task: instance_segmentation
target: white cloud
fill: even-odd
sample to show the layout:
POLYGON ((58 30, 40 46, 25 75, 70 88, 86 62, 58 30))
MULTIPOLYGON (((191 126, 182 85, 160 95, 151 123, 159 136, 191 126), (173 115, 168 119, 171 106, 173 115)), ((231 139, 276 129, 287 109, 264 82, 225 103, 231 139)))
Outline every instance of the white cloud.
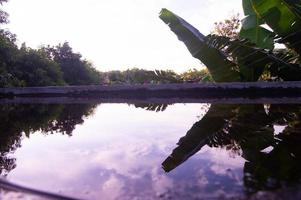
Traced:
POLYGON ((109 200, 112 199, 116 199, 121 196, 122 196, 124 184, 123 181, 117 178, 113 175, 111 175, 111 177, 103 184, 102 189, 104 191, 103 196, 104 198, 109 200))

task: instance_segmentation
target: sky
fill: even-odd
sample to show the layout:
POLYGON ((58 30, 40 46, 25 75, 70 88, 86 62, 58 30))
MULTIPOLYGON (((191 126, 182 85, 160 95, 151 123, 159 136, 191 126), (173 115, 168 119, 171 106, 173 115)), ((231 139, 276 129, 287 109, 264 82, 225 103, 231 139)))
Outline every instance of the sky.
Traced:
POLYGON ((167 8, 183 18, 197 28, 204 34, 210 33, 214 26, 214 22, 220 21, 236 13, 242 13, 241 0, 229 0, 225 1, 217 0, 100 0, 10 0, 5 4, 3 9, 10 14, 10 23, 5 27, 17 35, 19 45, 24 42, 30 47, 35 48, 44 45, 54 45, 68 41, 76 53, 80 52, 84 58, 92 62, 97 69, 102 71, 117 70, 123 70, 134 67, 148 69, 152 70, 157 69, 169 69, 180 72, 193 68, 201 68, 202 65, 199 60, 192 57, 186 48, 159 18, 159 13, 162 8, 167 8))

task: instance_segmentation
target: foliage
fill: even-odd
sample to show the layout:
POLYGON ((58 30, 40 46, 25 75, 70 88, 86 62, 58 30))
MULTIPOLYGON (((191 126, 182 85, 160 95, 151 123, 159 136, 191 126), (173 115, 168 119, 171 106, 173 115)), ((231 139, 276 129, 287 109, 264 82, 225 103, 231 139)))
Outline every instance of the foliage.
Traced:
POLYGON ((183 81, 184 82, 213 82, 212 78, 210 74, 207 69, 198 70, 194 68, 195 69, 191 69, 181 74, 181 78, 183 81))
POLYGON ((28 48, 24 43, 20 49, 16 44, 16 36, 8 31, 0 30, 0 87, 27 86, 48 86, 63 85, 67 84, 72 85, 98 84, 100 80, 99 72, 87 61, 81 59, 81 55, 73 53, 71 48, 66 42, 62 47, 61 45, 54 47, 35 49, 28 48))
POLYGON ((178 36, 179 40, 183 41, 192 55, 194 57, 202 61, 208 69, 212 77, 215 81, 219 82, 240 81, 239 73, 235 69, 235 64, 228 60, 226 55, 221 51, 207 44, 206 40, 207 40, 205 36, 183 19, 166 9, 162 9, 160 14, 160 18, 169 26, 174 33, 178 36))
POLYGON ((266 49, 273 49, 274 47, 274 38, 275 34, 271 31, 263 27, 264 22, 261 17, 259 17, 252 7, 252 0, 243 0, 243 6, 244 12, 246 16, 242 21, 242 28, 240 32, 240 36, 247 39, 258 46, 259 47, 266 49))
MULTIPOLYGON (((299 62, 301 50, 300 45, 301 39, 301 2, 293 0, 276 0, 278 1, 270 0, 261 1, 253 0, 243 0, 244 11, 247 16, 247 19, 251 12, 257 18, 261 21, 260 25, 264 24, 270 27, 273 31, 272 33, 278 37, 259 41, 254 41, 256 36, 256 35, 245 36, 244 33, 246 26, 244 23, 241 32, 241 36, 245 37, 254 43, 259 47, 265 48, 261 45, 261 41, 268 42, 270 39, 273 44, 276 42, 286 44, 290 49, 275 49, 273 52, 274 56, 280 58, 288 64, 286 65, 280 64, 276 62, 266 67, 266 71, 271 75, 273 79, 290 80, 301 80, 301 67, 299 62)), ((255 28, 259 25, 252 24, 249 28, 255 28)))
POLYGON ((62 85, 65 83, 63 79, 61 70, 59 65, 55 62, 49 59, 48 58, 44 51, 40 50, 35 50, 27 47, 23 45, 19 52, 19 56, 13 68, 14 73, 16 77, 24 82, 24 86, 49 86, 62 85))
MULTIPOLYGON (((281 58, 263 49, 260 49, 254 46, 253 44, 246 40, 242 40, 236 39, 235 40, 225 37, 211 35, 207 36, 208 40, 208 44, 216 48, 221 50, 228 55, 228 58, 231 59, 233 63, 237 66, 237 70, 240 72, 240 76, 242 81, 255 81, 259 79, 263 72, 266 66, 271 65, 279 65, 287 69, 292 67, 292 64, 286 62, 281 58)), ((278 74, 280 78, 287 79, 287 77, 281 75, 283 74, 278 74)))
POLYGON ((102 84, 151 84, 174 83, 181 83, 192 82, 196 83, 199 82, 211 82, 212 79, 209 73, 206 69, 200 70, 193 69, 180 74, 178 74, 171 70, 147 70, 135 68, 122 71, 117 71, 101 72, 101 76, 102 84))
POLYGON ((239 14, 237 14, 230 17, 230 18, 223 21, 217 22, 214 23, 215 26, 213 32, 212 30, 212 34, 228 37, 234 39, 238 39, 239 37, 239 32, 241 25, 241 21, 239 17, 239 14))
POLYGON ((62 73, 58 64, 51 60, 47 58, 46 54, 41 50, 36 50, 28 48, 23 44, 19 49, 15 43, 16 39, 15 35, 14 35, 7 31, 1 30, 0 33, 0 87, 25 86, 38 86, 59 85, 63 85, 64 81, 62 78, 62 73))
MULTIPOLYGON (((8 23, 8 13, 7 13, 4 11, 0 9, 0 24, 7 23, 8 23)), ((0 5, 1 5, 9 0, 0 0, 0 5)))
POLYGON ((151 84, 172 83, 180 83, 182 82, 181 77, 180 75, 171 70, 146 70, 142 69, 135 68, 131 69, 128 69, 124 71, 111 71, 102 73, 102 77, 106 77, 105 78, 101 78, 107 82, 105 83, 113 84, 117 83, 134 84, 151 84))
POLYGON ((15 66, 16 62, 18 58, 18 52, 19 54, 18 48, 15 43, 16 39, 15 35, 10 33, 10 32, 2 30, 0 30, 0 87, 3 87, 18 86, 22 85, 21 81, 14 75, 12 67, 15 66))
POLYGON ((160 83, 178 83, 182 82, 180 76, 174 72, 170 70, 155 70, 155 77, 156 81, 158 81, 160 83))
POLYGON ((301 36, 301 2, 298 0, 263 0, 265 1, 259 0, 242 0, 246 4, 245 11, 250 10, 251 12, 255 12, 257 17, 261 19, 264 23, 268 25, 280 39, 277 41, 287 45, 299 53, 300 56, 301 52, 301 46, 300 48, 301 36))
MULTIPOLYGON (((244 9, 247 16, 243 21, 243 25, 240 34, 241 38, 243 36, 247 39, 237 38, 225 30, 224 35, 232 36, 233 38, 222 36, 211 35, 205 36, 183 19, 166 9, 161 10, 160 17, 171 29, 178 37, 182 41, 183 41, 192 55, 202 61, 208 69, 214 81, 219 82, 248 81, 256 81, 262 78, 262 74, 269 74, 273 76, 272 80, 279 80, 292 81, 301 80, 301 68, 299 63, 287 62, 287 55, 282 56, 268 50, 273 48, 274 42, 274 33, 265 34, 261 25, 263 23, 260 18, 257 10, 253 10, 253 1, 247 0, 244 3, 244 9)), ((296 46, 300 41, 296 36, 297 32, 292 32, 295 42, 295 46, 288 40, 291 36, 287 35, 279 41, 288 41, 289 45, 299 52, 296 46)), ((275 18, 273 23, 282 23, 282 19, 275 18)), ((295 6, 294 9, 300 11, 301 8, 295 6)), ((291 22, 291 27, 298 26, 291 22)), ((257 7, 261 7, 264 3, 260 4, 258 3, 257 7)), ((286 28, 295 30, 295 28, 284 27, 286 28)), ((294 17, 296 24, 298 19, 294 17)), ((233 23, 230 19, 229 24, 233 23)), ((295 5, 294 1, 291 5, 295 5)), ((228 27, 236 27, 232 25, 228 27)), ((287 32, 285 34, 292 34, 287 32)), ((222 29, 220 29, 220 35, 222 29)))
POLYGON ((51 46, 45 47, 42 49, 46 52, 47 52, 49 58, 51 59, 59 65, 63 73, 63 77, 65 81, 68 85, 80 85, 99 84, 100 78, 99 73, 92 65, 92 64, 87 61, 82 59, 82 55, 78 53, 74 53, 68 42, 63 43, 65 44, 60 44, 54 47, 49 47, 51 46))
MULTIPOLYGON (((43 47, 39 49, 30 49, 24 43, 20 49, 16 44, 16 35, 4 30, 0 29, 0 87, 40 86, 69 85, 81 85, 98 84, 100 80, 99 72, 87 61, 81 58, 82 57, 79 53, 74 53, 72 49, 67 42, 62 45, 59 45, 55 47, 43 47)), ((7 21, 8 14, 1 10, 0 11, 0 23, 6 23, 7 21)), ((5 2, 8 0, 0 0, 0 5, 5 2)))

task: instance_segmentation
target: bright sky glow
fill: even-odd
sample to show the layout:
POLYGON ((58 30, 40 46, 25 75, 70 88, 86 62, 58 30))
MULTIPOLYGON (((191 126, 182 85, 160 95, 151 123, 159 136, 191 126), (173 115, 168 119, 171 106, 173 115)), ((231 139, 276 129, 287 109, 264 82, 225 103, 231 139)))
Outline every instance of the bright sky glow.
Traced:
POLYGON ((186 48, 157 16, 162 7, 169 9, 185 19, 205 34, 209 34, 213 27, 213 23, 224 19, 235 13, 242 13, 241 0, 229 0, 225 1, 217 0, 102 0, 12 0, 5 4, 4 8, 10 15, 10 24, 6 27, 18 36, 18 43, 26 42, 27 46, 36 47, 49 44, 54 45, 68 41, 75 51, 81 53, 83 57, 92 62, 96 68, 102 71, 113 70, 121 70, 135 67, 147 69, 170 69, 181 72, 191 68, 199 68, 202 66, 200 62, 192 57, 186 48))

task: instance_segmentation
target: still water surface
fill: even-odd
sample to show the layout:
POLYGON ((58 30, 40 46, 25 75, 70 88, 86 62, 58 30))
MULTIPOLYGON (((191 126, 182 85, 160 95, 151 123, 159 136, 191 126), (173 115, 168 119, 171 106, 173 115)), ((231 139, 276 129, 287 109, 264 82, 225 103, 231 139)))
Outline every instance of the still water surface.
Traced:
MULTIPOLYGON (((0 174, 9 181, 28 187, 83 199, 227 199, 267 198, 278 199, 296 199, 300 197, 301 163, 301 105, 227 105, 191 104, 158 105, 154 104, 102 104, 96 105, 83 104, 79 105, 1 105, 0 146, 0 174)), ((0 197, 8 199, 17 194, 3 190, 0 197)))

